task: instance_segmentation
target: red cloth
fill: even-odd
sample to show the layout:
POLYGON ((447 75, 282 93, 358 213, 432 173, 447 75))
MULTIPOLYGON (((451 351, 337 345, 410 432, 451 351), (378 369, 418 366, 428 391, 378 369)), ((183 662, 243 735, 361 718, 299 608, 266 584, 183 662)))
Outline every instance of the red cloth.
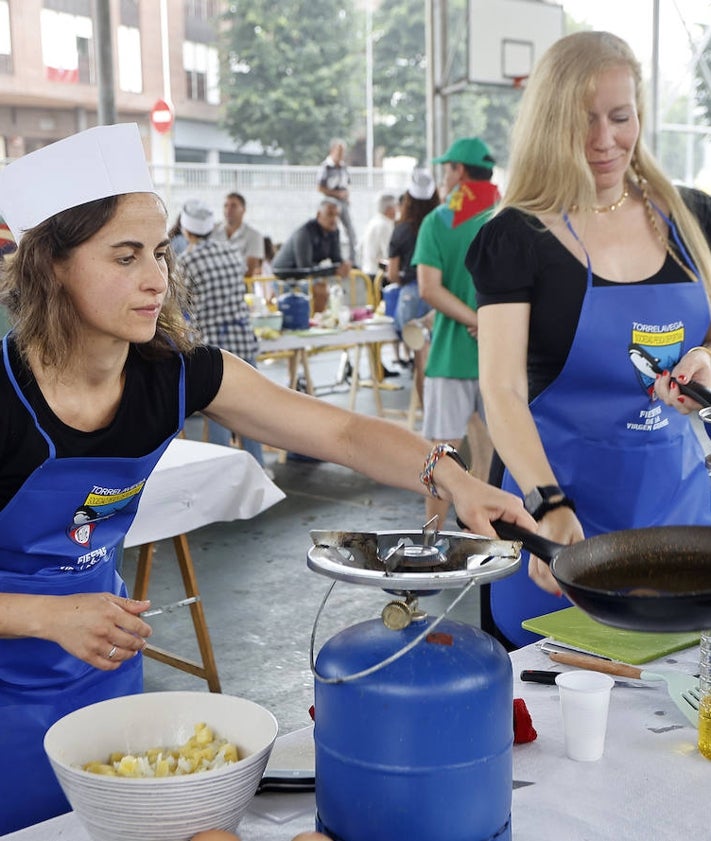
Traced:
POLYGON ((513 701, 513 716, 514 738, 514 744, 518 744, 530 742, 537 738, 537 732, 533 726, 531 717, 524 700, 516 697, 513 701))

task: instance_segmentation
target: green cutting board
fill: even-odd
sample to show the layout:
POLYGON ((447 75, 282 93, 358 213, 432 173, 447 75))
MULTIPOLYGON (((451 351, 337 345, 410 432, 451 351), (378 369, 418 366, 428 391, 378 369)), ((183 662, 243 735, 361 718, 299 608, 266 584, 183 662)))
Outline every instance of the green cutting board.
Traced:
POLYGON ((652 633, 623 630, 599 623, 575 606, 562 610, 523 621, 521 626, 528 630, 581 649, 613 659, 632 664, 641 664, 694 645, 699 642, 699 633, 694 632, 680 633, 652 633))

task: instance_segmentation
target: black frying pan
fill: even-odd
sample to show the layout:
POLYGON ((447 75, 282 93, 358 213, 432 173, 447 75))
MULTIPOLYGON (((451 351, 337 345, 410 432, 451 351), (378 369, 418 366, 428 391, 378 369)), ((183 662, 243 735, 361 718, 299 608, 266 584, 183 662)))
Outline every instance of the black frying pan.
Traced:
POLYGON ((549 564, 552 573, 562 590, 574 604, 593 618, 608 625, 629 630, 656 632, 694 631, 711 628, 711 526, 668 526, 618 531, 592 537, 571 545, 561 545, 511 523, 498 520, 492 524, 501 538, 521 541, 525 549, 549 564))

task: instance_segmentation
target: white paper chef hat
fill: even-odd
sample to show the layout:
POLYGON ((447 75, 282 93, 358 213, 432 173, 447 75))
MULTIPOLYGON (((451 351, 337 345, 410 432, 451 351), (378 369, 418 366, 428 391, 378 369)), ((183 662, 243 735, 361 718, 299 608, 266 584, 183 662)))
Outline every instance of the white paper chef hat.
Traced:
POLYGON ((423 168, 415 168, 412 173, 410 183, 407 190, 413 198, 421 200, 429 199, 434 195, 436 188, 435 180, 429 171, 423 168))
POLYGON ((104 197, 129 193, 155 191, 146 161, 138 127, 134 122, 92 128, 59 141, 17 159, 0 171, 0 211, 18 243, 22 233, 59 212, 104 197))
POLYGON ((212 211, 207 204, 197 199, 189 199, 183 206, 180 217, 180 225, 192 234, 199 236, 205 236, 211 232, 215 224, 214 215, 212 211))

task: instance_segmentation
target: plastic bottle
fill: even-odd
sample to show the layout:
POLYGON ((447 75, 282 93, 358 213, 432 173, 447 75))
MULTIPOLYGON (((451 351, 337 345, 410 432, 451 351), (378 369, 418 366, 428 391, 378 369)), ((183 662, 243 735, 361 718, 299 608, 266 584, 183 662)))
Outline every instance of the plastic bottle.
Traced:
POLYGON ((711 630, 702 632, 700 641, 699 684, 701 699, 699 707, 698 742, 698 747, 701 754, 711 760, 711 630))

